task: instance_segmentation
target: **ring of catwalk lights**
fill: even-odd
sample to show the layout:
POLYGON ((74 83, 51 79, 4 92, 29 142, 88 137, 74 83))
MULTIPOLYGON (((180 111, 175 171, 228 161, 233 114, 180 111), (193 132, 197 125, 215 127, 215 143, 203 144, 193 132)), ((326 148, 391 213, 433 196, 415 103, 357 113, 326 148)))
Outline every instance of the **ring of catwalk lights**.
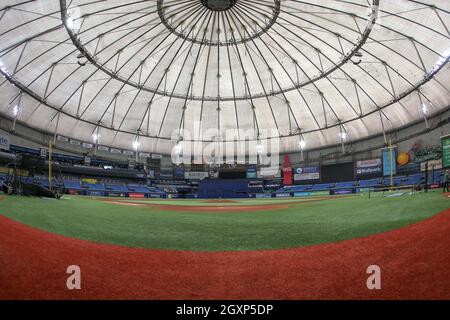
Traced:
POLYGON ((380 0, 324 1, 237 0, 71 1, 36 1, 22 2, 7 0, 1 4, 0 60, 3 79, 0 88, 0 97, 5 103, 1 105, 0 114, 45 132, 129 150, 138 139, 141 150, 169 154, 178 140, 188 144, 194 140, 206 143, 217 140, 232 144, 223 133, 229 129, 241 129, 251 133, 245 138, 254 141, 280 138, 280 152, 295 152, 304 148, 313 149, 355 141, 382 134, 425 119, 447 108, 449 70, 447 66, 450 53, 448 20, 450 5, 449 1, 384 1, 380 0), (183 136, 182 132, 194 132, 201 122, 199 137, 183 136), (217 130, 215 138, 204 135, 209 130, 217 130))

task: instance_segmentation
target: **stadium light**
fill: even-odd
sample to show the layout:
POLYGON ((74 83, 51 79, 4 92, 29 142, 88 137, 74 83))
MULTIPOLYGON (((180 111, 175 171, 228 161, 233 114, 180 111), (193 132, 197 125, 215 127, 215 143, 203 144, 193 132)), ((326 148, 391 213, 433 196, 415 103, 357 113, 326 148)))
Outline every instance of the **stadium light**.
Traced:
POLYGON ((133 143, 133 146, 134 150, 138 150, 140 146, 140 142, 137 140, 136 139, 133 143))
POLYGON ((179 144, 177 144, 174 148, 174 152, 176 155, 180 155, 182 151, 182 146, 179 144))
POLYGON ((421 110, 423 114, 423 115, 427 115, 428 113, 428 108, 426 104, 424 103, 422 103, 421 110))
POLYGON ((100 137, 100 135, 96 133, 92 135, 92 138, 95 143, 98 142, 98 141, 100 137))
POLYGON ((348 136, 348 134, 344 131, 339 134, 339 135, 343 143, 344 142, 347 140, 348 136))
POLYGON ((17 117, 20 112, 20 107, 17 105, 16 104, 13 108, 13 116, 16 117, 17 117))
POLYGON ((306 146, 306 143, 303 138, 299 141, 300 150, 301 148, 302 152, 305 148, 306 146))
POLYGON ((70 16, 68 16, 66 20, 66 24, 69 29, 73 30, 74 26, 74 21, 72 17, 70 16))
POLYGON ((256 148, 258 154, 262 154, 262 153, 264 149, 264 148, 260 141, 259 140, 256 148))

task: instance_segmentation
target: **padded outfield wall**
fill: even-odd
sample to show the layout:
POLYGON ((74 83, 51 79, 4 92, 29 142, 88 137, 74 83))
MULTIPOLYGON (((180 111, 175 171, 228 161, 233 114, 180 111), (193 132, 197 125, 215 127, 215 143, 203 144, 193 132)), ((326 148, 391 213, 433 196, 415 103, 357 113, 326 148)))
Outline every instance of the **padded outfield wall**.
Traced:
POLYGON ((204 198, 248 198, 249 191, 249 185, 248 180, 225 180, 203 180, 199 182, 198 191, 199 197, 204 198))

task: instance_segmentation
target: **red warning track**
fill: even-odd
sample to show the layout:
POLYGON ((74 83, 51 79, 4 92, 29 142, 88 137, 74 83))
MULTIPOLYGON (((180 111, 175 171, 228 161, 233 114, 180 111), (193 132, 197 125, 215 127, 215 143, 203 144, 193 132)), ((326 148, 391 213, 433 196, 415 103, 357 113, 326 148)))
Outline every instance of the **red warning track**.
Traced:
POLYGON ((0 299, 7 299, 246 299, 450 299, 450 208, 444 212, 425 221, 394 231, 354 240, 294 249, 244 252, 190 252, 136 249, 95 243, 65 237, 32 228, 0 216, 0 299), (372 264, 380 265, 382 272, 382 290, 372 292, 366 288, 366 268, 372 264), (70 265, 81 266, 82 290, 70 291, 66 289, 66 268, 70 265))

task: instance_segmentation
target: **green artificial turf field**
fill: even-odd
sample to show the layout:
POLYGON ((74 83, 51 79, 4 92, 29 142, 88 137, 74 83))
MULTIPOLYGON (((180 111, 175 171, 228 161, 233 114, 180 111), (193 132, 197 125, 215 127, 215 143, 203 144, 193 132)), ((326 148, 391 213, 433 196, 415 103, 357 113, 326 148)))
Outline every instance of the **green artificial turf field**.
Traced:
POLYGON ((0 204, 0 214, 31 226, 51 232, 71 237, 104 243, 108 243, 132 247, 204 251, 248 250, 289 248, 343 240, 392 230, 423 220, 448 208, 448 200, 444 198, 440 192, 430 192, 386 198, 379 194, 369 199, 367 195, 357 195, 351 198, 331 198, 320 201, 308 201, 304 198, 243 200, 231 203, 208 203, 204 200, 144 200, 144 202, 185 205, 211 205, 230 206, 241 205, 288 204, 286 209, 271 211, 245 212, 183 212, 162 210, 156 207, 127 206, 102 202, 95 199, 75 196, 67 196, 59 200, 19 197, 6 197, 0 204), (293 204, 293 200, 303 202, 293 204))

